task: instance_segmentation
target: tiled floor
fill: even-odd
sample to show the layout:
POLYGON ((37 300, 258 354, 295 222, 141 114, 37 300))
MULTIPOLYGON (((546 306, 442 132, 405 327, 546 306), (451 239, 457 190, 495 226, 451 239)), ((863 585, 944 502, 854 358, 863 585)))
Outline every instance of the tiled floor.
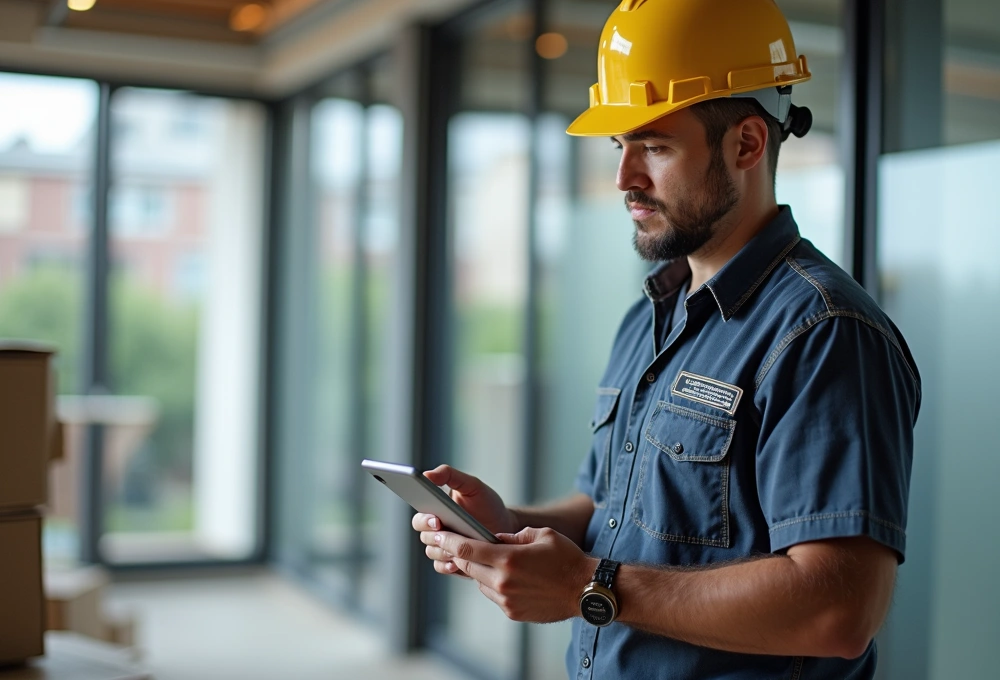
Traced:
POLYGON ((388 655, 375 630, 336 614, 292 583, 267 571, 248 575, 121 583, 112 585, 108 599, 114 608, 130 610, 138 619, 137 642, 144 664, 158 680, 328 680, 336 679, 419 680, 467 680, 464 676, 429 657, 394 659, 388 655))

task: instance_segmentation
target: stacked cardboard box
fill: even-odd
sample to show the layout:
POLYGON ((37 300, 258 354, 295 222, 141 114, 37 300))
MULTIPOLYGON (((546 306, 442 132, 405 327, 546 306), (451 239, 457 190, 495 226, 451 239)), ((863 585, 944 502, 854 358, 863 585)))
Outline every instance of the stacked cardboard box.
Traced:
POLYGON ((71 631, 95 639, 127 647, 134 646, 134 620, 128 611, 109 609, 104 600, 104 592, 109 581, 106 571, 97 565, 67 569, 47 569, 44 576, 44 583, 47 602, 47 629, 51 631, 71 631))
POLYGON ((55 416, 55 379, 52 365, 53 349, 39 344, 0 342, 0 613, 0 665, 20 663, 27 659, 44 653, 45 608, 41 545, 41 508, 47 501, 47 466, 55 451, 61 447, 61 434, 55 416))

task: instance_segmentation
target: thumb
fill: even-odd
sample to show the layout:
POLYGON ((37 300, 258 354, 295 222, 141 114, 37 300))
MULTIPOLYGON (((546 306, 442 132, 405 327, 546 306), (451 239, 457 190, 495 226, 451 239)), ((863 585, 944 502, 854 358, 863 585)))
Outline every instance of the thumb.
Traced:
POLYGON ((506 533, 497 534, 497 538, 504 544, 519 545, 525 545, 533 543, 538 539, 542 529, 528 527, 523 529, 519 532, 514 534, 506 533))
POLYGON ((426 471, 424 474, 429 480, 438 486, 442 486, 446 485, 453 490, 466 495, 470 495, 475 493, 481 485, 480 479, 474 477, 448 465, 440 465, 432 470, 426 471))

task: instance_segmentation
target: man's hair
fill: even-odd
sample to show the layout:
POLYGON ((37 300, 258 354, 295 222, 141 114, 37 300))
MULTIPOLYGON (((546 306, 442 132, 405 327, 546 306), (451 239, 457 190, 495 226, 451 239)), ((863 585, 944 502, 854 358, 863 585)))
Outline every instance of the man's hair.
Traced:
POLYGON ((707 144, 714 153, 721 149, 721 141, 730 128, 750 116, 757 115, 765 121, 768 130, 767 151, 767 162, 773 185, 775 181, 776 168, 781 142, 781 127, 777 120, 767 113, 756 100, 749 98, 716 98, 694 104, 691 108, 693 112, 705 127, 707 144))

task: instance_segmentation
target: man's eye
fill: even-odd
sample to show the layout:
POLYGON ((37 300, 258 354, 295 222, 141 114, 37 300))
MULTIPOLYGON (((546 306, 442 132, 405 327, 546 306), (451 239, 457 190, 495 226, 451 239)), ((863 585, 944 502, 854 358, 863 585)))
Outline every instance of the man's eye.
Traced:
POLYGON ((646 147, 645 145, 645 151, 650 154, 654 154, 659 153, 662 149, 662 147, 656 146, 651 146, 647 145, 646 147))

